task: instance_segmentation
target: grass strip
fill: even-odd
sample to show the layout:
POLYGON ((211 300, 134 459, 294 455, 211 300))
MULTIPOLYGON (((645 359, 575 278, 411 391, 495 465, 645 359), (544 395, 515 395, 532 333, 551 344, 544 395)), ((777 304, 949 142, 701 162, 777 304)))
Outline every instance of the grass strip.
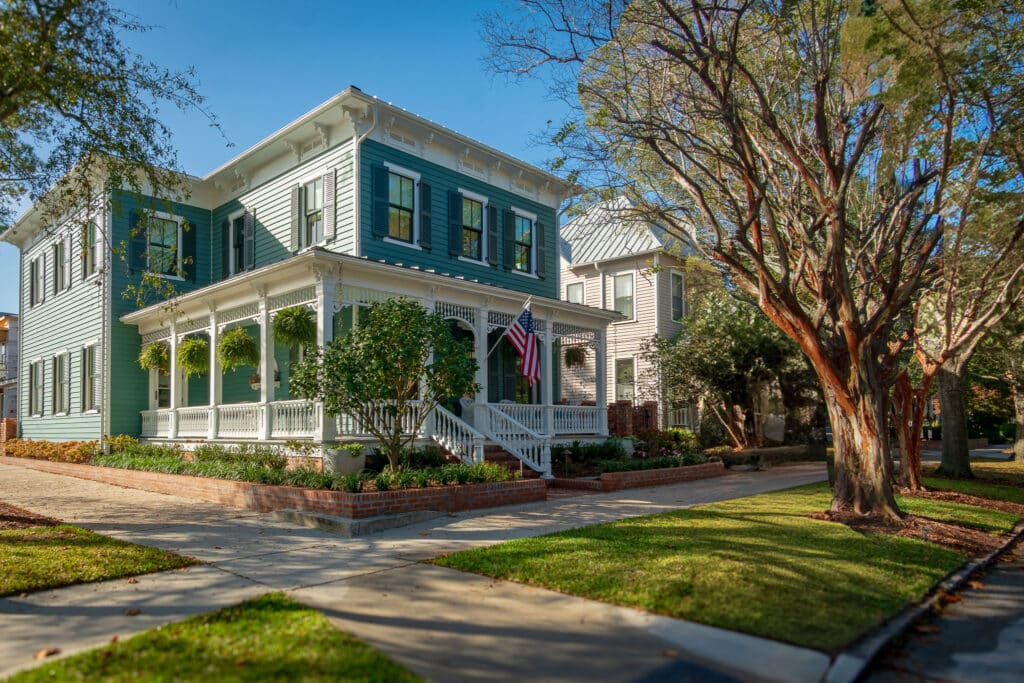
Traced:
POLYGON ((215 681, 282 680, 388 682, 421 681, 418 677, 351 635, 334 628, 324 616, 278 593, 272 593, 257 599, 147 631, 131 638, 47 664, 15 675, 9 681, 20 683, 32 681, 95 681, 206 680, 215 681))
POLYGON ((4 596, 77 584, 151 573, 196 564, 194 559, 155 548, 130 543, 107 537, 69 525, 58 525, 0 531, 0 596, 4 596))
POLYGON ((924 476, 921 481, 927 489, 950 491, 995 500, 1005 501, 1024 505, 1024 488, 1007 485, 996 484, 973 480, 951 479, 947 478, 924 476))
MULTIPOLYGON (((540 586, 571 594, 833 652, 927 592, 937 580, 966 560, 965 555, 921 540, 884 535, 864 535, 840 524, 810 519, 807 514, 829 508, 831 497, 827 484, 815 484, 793 489, 572 530, 452 554, 435 560, 439 565, 540 586)), ((1003 530, 1016 516, 956 504, 908 499, 902 502, 911 513, 969 523, 993 530, 1003 530)))

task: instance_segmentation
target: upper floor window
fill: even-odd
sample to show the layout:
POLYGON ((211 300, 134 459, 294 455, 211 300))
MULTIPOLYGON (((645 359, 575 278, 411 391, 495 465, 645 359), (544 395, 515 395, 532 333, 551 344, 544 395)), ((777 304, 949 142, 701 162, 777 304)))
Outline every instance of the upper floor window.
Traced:
POLYGON ((182 271, 180 243, 180 224, 176 219, 157 216, 150 216, 147 239, 148 271, 156 274, 172 276, 178 276, 182 271))
POLYGON ((634 282, 632 272, 613 276, 614 296, 614 309, 627 318, 632 319, 634 316, 634 282))
POLYGON ((58 293, 70 286, 68 269, 66 266, 68 261, 67 246, 64 239, 60 238, 52 247, 52 259, 54 266, 54 294, 58 293))
POLYGON ((245 255, 245 213, 231 218, 230 231, 231 246, 229 271, 233 274, 246 270, 245 255))
POLYGON ((83 279, 95 274, 97 267, 97 226, 94 221, 90 221, 82 227, 81 240, 81 247, 82 275, 83 279))
POLYGON ((303 196, 304 200, 302 234, 302 246, 308 246, 319 243, 323 237, 323 217, 324 191, 323 178, 319 177, 303 185, 303 196))
POLYGON ((43 399, 43 378, 44 364, 42 360, 29 363, 29 413, 33 416, 41 416, 43 413, 44 400, 43 399))
POLYGON ((414 232, 415 198, 415 180, 391 171, 388 175, 388 237, 397 240, 413 244, 415 237, 414 232))
POLYGON ((514 267, 517 271, 529 273, 533 271, 533 222, 530 218, 516 213, 514 221, 514 267))
POLYGON ((577 283, 571 283, 566 286, 566 300, 572 303, 583 304, 584 302, 584 285, 581 281, 577 283))
POLYGON ((682 273, 673 270, 670 274, 671 299, 672 313, 672 320, 677 321, 683 318, 685 314, 684 281, 682 273))
POLYGON ((483 259, 484 225, 484 202, 464 195, 462 205, 462 257, 479 261, 483 259))
POLYGON ((35 306, 43 302, 45 289, 45 255, 41 255, 30 261, 30 276, 29 280, 30 290, 30 305, 35 306))

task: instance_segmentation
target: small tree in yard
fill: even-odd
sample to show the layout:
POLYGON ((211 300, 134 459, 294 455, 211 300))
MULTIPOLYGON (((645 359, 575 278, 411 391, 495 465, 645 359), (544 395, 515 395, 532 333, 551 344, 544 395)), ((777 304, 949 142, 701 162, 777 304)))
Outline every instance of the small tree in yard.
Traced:
POLYGON ((290 385, 298 396, 322 401, 327 415, 348 414, 378 440, 393 469, 398 469, 400 454, 411 445, 426 418, 440 402, 477 390, 474 380, 477 365, 468 342, 456 340, 450 330, 448 322, 439 314, 429 312, 416 302, 402 297, 372 304, 360 317, 360 324, 342 337, 308 355, 294 367, 290 385))

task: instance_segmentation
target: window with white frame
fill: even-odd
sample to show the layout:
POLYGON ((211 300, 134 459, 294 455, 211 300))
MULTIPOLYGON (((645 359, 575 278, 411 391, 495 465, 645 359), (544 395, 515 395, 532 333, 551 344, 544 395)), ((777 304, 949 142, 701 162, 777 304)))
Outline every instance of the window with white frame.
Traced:
POLYGON ((42 416, 44 408, 43 389, 44 373, 44 362, 41 360, 29 363, 29 412, 31 416, 42 416))
POLYGON ((324 195, 323 176, 303 184, 303 203, 302 246, 307 247, 319 243, 323 238, 323 209, 324 195))
POLYGON ((41 255, 30 261, 30 306, 36 306, 43 302, 45 294, 45 256, 41 255))
POLYGON ((149 225, 147 235, 147 241, 148 271, 159 275, 178 276, 182 271, 181 238, 181 223, 173 218, 153 215, 149 217, 149 225))
POLYGON ((633 401, 635 394, 635 362, 633 357, 627 358, 616 359, 615 364, 615 394, 616 400, 624 400, 633 401))
POLYGON ((57 242, 52 245, 52 261, 54 265, 54 294, 58 293, 64 290, 69 284, 65 264, 67 258, 65 241, 60 237, 57 242))
POLYGON ((461 255, 466 258, 479 261, 483 260, 485 227, 485 204, 476 198, 465 196, 464 192, 462 204, 463 211, 462 224, 462 248, 461 255))
POLYGON ((66 353, 58 354, 53 357, 52 392, 52 412, 56 414, 68 413, 70 384, 68 355, 66 353))
POLYGON ((614 309, 630 320, 634 317, 634 280, 632 272, 613 276, 614 300, 614 309))
POLYGON ((514 255, 513 266, 518 272, 533 273, 533 220, 527 216, 515 212, 514 235, 513 243, 514 255))
POLYGON ((671 302, 671 316, 673 321, 680 321, 685 315, 685 295, 683 274, 678 271, 671 271, 670 276, 671 302))
POLYGON ((571 303, 582 304, 584 303, 584 283, 580 282, 572 283, 566 285, 566 300, 571 303))
POLYGON ((415 243, 415 179, 390 170, 388 176, 388 238, 408 243, 415 243))
POLYGON ((97 409, 98 366, 95 345, 84 346, 81 352, 81 408, 83 412, 97 409))
POLYGON ((92 275, 96 272, 97 266, 97 249, 98 229, 95 221, 89 221, 82 227, 81 240, 81 249, 82 275, 83 279, 92 275))
POLYGON ((231 274, 235 274, 245 270, 245 213, 243 212, 231 218, 230 229, 231 248, 229 265, 231 274))

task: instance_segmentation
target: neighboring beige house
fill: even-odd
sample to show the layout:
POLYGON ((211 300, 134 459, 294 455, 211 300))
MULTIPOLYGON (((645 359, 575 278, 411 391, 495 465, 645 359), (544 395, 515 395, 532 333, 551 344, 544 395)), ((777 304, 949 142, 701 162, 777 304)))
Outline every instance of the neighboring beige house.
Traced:
MULTIPOLYGON (((679 319, 686 315, 686 286, 682 256, 690 249, 659 226, 627 216, 631 205, 624 197, 598 204, 561 227, 561 297, 568 301, 618 311, 628 319, 608 325, 607 333, 607 402, 658 400, 649 387, 650 368, 641 355, 644 342, 654 336, 671 337, 680 331, 679 319)), ((562 347, 560 370, 562 400, 572 403, 594 402, 595 372, 593 353, 562 347)), ((692 426, 692 412, 689 408, 660 405, 661 427, 692 426)))

